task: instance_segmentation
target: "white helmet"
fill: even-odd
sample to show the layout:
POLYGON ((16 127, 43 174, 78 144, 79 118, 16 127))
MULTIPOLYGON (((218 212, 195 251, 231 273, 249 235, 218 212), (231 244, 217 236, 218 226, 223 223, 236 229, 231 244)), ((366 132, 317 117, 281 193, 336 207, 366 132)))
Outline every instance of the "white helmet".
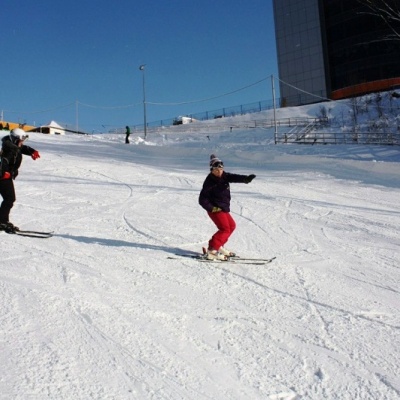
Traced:
POLYGON ((23 141, 29 138, 29 136, 23 129, 19 128, 14 128, 16 129, 12 129, 10 133, 10 137, 11 141, 15 144, 19 142, 19 141, 23 141))

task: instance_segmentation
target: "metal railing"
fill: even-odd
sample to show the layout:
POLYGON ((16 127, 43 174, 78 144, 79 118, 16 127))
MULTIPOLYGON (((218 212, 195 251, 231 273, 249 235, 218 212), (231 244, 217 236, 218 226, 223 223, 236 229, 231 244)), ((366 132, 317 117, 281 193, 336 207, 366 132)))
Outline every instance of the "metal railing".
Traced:
POLYGON ((292 144, 312 144, 310 145, 319 144, 352 144, 375 145, 400 145, 400 134, 376 132, 365 132, 361 133, 349 132, 329 132, 319 131, 305 132, 299 131, 301 132, 290 132, 282 133, 277 136, 276 143, 292 144))
MULTIPOLYGON (((192 119, 196 121, 202 121, 218 119, 222 119, 226 117, 231 117, 235 116, 261 112, 261 111, 273 109, 273 100, 265 100, 236 106, 226 107, 209 111, 199 112, 201 113, 182 114, 181 116, 187 117, 192 119)), ((169 126, 173 125, 177 117, 151 122, 147 123, 147 128, 152 128, 165 126, 169 126)), ((139 124, 131 127, 131 129, 138 131, 142 129, 143 131, 143 124, 139 124)))
MULTIPOLYGON (((331 120, 325 117, 318 118, 304 117, 290 117, 277 120, 269 118, 244 121, 224 121, 224 118, 210 121, 196 122, 187 124, 149 127, 147 131, 149 134, 192 133, 201 132, 214 133, 232 131, 238 129, 252 129, 256 128, 275 129, 271 134, 271 139, 277 144, 349 144, 400 145, 400 133, 374 132, 335 131, 331 126, 331 120)), ((139 126, 132 131, 143 132, 143 126, 139 126)))

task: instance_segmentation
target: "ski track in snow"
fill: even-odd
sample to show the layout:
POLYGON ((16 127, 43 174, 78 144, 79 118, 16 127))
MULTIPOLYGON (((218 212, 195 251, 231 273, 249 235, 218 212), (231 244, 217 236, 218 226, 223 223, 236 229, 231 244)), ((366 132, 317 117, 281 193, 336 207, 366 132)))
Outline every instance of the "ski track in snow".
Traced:
MULTIPOLYGON (((278 257, 266 266, 198 262, 190 259, 165 260, 176 251, 199 251, 216 229, 196 201, 207 170, 209 150, 195 148, 205 143, 174 146, 123 146, 112 138, 51 137, 32 135, 46 163, 24 161, 17 185, 17 202, 12 214, 21 227, 56 230, 53 239, 37 240, 2 234, 2 265, 0 269, 1 317, 0 398, 9 399, 261 399, 349 399, 396 399, 400 396, 399 367, 399 235, 400 209, 397 201, 400 188, 351 182, 298 166, 287 171, 265 168, 256 154, 241 149, 226 153, 227 171, 258 174, 250 185, 232 184, 232 213, 238 226, 228 245, 248 257, 278 257), (239 167, 246 155, 258 160, 251 165, 239 167)), ((276 156, 274 147, 264 158, 276 156)))

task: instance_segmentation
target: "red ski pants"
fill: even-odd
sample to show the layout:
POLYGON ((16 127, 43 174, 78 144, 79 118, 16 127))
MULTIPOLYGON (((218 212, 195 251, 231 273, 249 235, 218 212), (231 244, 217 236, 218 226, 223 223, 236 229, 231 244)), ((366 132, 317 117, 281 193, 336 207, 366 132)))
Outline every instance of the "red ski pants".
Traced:
POLYGON ((211 219, 215 224, 217 226, 218 230, 212 237, 209 242, 209 248, 217 250, 226 243, 236 227, 236 224, 229 212, 220 211, 216 213, 208 212, 208 214, 211 219))

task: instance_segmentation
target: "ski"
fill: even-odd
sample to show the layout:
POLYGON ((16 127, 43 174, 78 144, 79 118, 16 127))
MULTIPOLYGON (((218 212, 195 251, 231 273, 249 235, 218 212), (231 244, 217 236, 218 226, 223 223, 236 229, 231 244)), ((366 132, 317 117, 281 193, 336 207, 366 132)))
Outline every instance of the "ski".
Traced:
POLYGON ((276 257, 268 258, 247 258, 238 256, 234 256, 229 258, 233 260, 244 261, 261 261, 267 263, 269 263, 276 259, 276 257))
POLYGON ((49 232, 33 231, 28 231, 20 230, 15 233, 25 233, 23 234, 28 233, 34 235, 53 236, 53 232, 49 232))
POLYGON ((42 235, 47 235, 52 236, 54 232, 46 232, 40 231, 24 230, 20 230, 15 233, 33 234, 42 235))
POLYGON ((20 230, 16 231, 7 232, 7 230, 6 233, 11 234, 15 234, 19 236, 31 237, 36 238, 49 238, 53 236, 53 233, 51 232, 34 231, 26 230, 20 230))
POLYGON ((16 235, 21 236, 34 238, 38 238, 45 239, 50 238, 54 235, 52 234, 43 234, 29 233, 19 232, 15 232, 16 235))
MULTIPOLYGON (((262 262, 269 263, 273 261, 277 257, 267 258, 249 258, 243 257, 236 255, 228 256, 228 258, 231 260, 258 262, 262 262)), ((203 255, 204 257, 207 253, 207 249, 204 247, 202 247, 203 255)))
POLYGON ((231 257, 226 260, 209 260, 203 255, 185 254, 181 254, 175 253, 175 256, 168 256, 167 259, 179 259, 179 257, 189 258, 200 262, 213 263, 220 263, 222 264, 227 263, 236 264, 257 265, 264 265, 268 264, 273 261, 276 257, 268 259, 253 259, 247 258, 231 257))

